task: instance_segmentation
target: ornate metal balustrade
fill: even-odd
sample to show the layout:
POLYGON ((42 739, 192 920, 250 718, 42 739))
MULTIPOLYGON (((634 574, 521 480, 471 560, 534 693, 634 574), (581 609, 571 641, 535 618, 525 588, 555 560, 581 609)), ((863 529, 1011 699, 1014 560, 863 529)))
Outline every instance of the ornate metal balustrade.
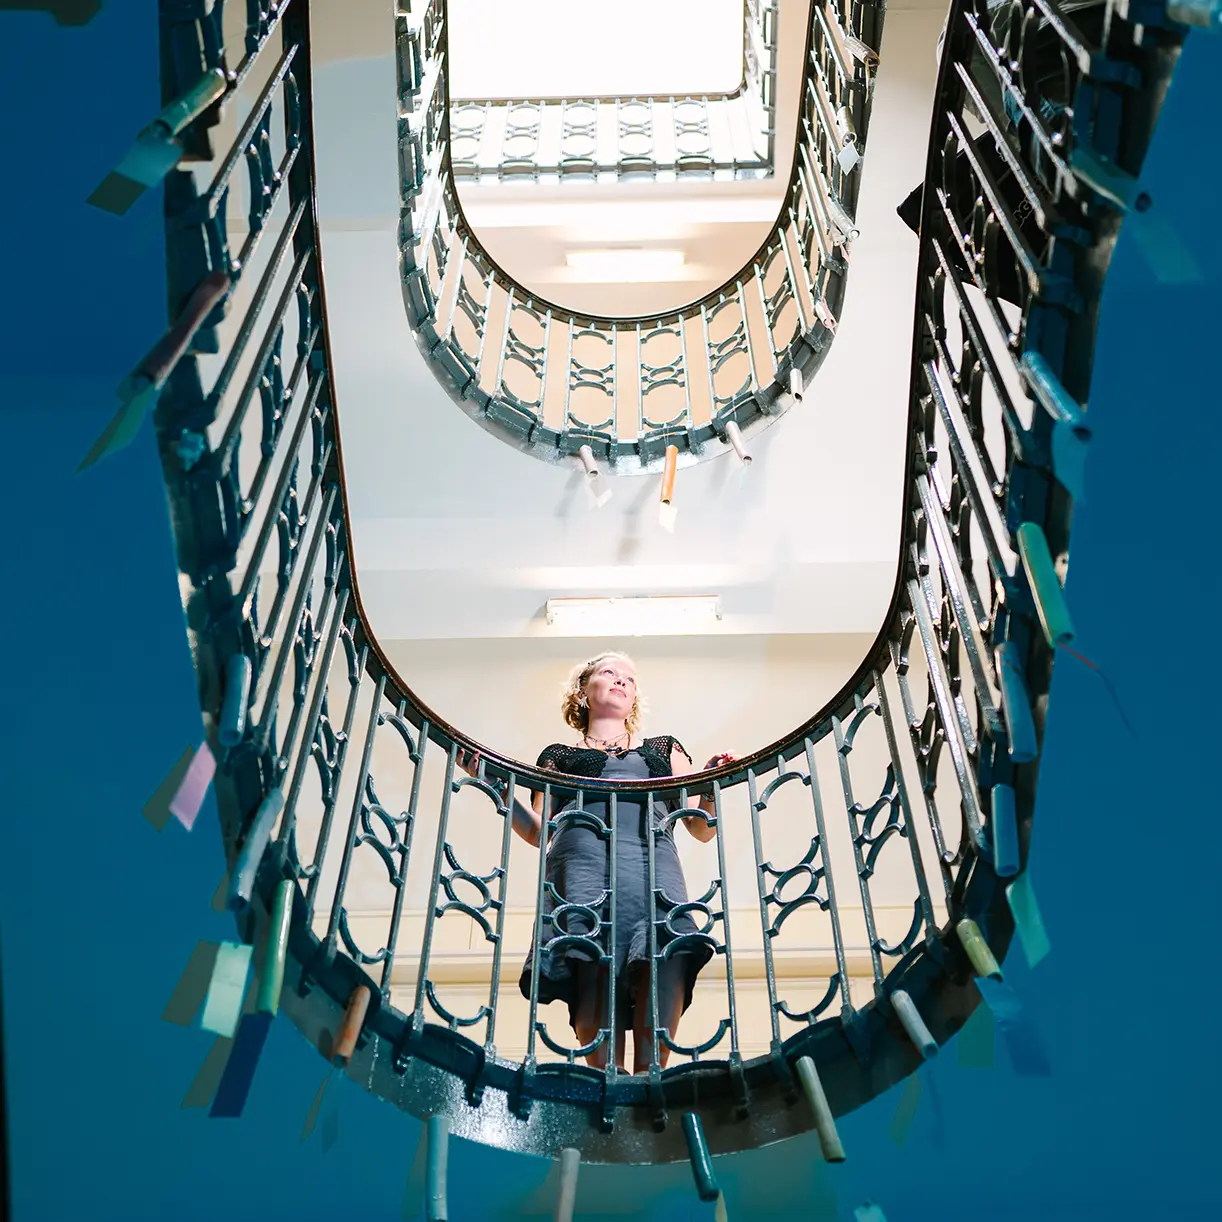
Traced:
MULTIPOLYGON (((794 381, 809 382, 825 355, 842 307, 849 248, 853 239, 862 153, 869 126, 874 66, 882 29, 882 8, 873 2, 813 4, 807 29, 795 164, 776 222, 753 258, 715 291, 684 309, 660 316, 621 319, 577 314, 522 288, 491 259, 463 212, 455 177, 467 133, 465 108, 448 102, 446 0, 411 0, 397 14, 401 212, 399 241, 405 305, 418 343, 457 405, 493 434, 549 462, 576 458, 584 446, 612 471, 632 473, 659 467, 669 445, 677 446, 681 465, 728 450, 727 429, 732 424, 744 434, 791 406, 794 381)), ((767 6, 753 6, 765 36, 775 45, 774 12, 767 6)))
POLYGON ((719 181, 766 179, 774 174, 777 67, 777 0, 743 0, 743 74, 739 86, 731 93, 669 96, 486 99, 458 98, 451 101, 449 141, 453 177, 467 185, 526 179, 545 182, 651 180, 667 182, 694 177, 719 181))
MULTIPOLYGON (((398 676, 368 628, 351 559, 339 410, 334 398, 313 181, 308 2, 294 0, 260 14, 257 60, 229 104, 242 121, 215 160, 174 172, 166 192, 171 314, 206 275, 224 275, 229 290, 170 377, 155 412, 204 720, 219 765, 215 782, 240 936, 261 946, 277 888, 291 883, 292 913, 283 1010, 329 1056, 344 1014, 368 1000, 348 1075, 416 1116, 443 1113, 462 1136, 549 1155, 571 1145, 593 1160, 667 1161, 687 1155, 679 1113, 699 1116, 713 1152, 755 1146, 812 1127, 794 1075, 798 1058, 811 1057, 836 1115, 860 1106, 921 1064, 910 1004, 938 1044, 950 1039, 978 1002, 971 964, 953 930, 972 918, 1000 960, 1013 932, 1002 886, 1026 861, 1053 649, 1068 631, 1059 587, 1084 436, 1095 317, 1110 250, 1184 33, 1158 4, 1113 3, 1069 21, 1047 0, 1014 4, 1005 30, 981 2, 953 5, 937 90, 923 205, 902 548, 893 601, 876 643, 842 692, 789 735, 724 768, 680 781, 594 782, 541 771, 484 749, 478 778, 456 770, 457 753, 478 745, 433 714, 398 676), (544 850, 585 801, 712 796, 716 837, 693 883, 696 942, 712 953, 710 995, 725 990, 720 1020, 670 1041, 672 1064, 634 1077, 585 1065, 527 976, 527 999, 515 1002, 518 962, 508 915, 516 895, 544 896, 543 851, 513 848, 510 808, 530 789, 545 793, 544 850), (487 992, 472 1010, 447 1001, 442 931, 468 921, 487 992), (750 1059, 741 1050, 745 997, 735 978, 735 955, 762 953, 768 1052, 750 1059), (827 949, 827 962, 802 990, 776 971, 788 934, 809 919, 827 949), (881 878, 911 906, 899 922, 876 903, 881 878), (376 892, 388 916, 372 934, 362 916, 376 892), (737 859, 747 862, 748 894, 732 894, 737 859), (853 958, 865 963, 865 993, 849 987, 853 958), (521 1061, 497 1055, 515 1039, 527 1049, 521 1061)), ((174 96, 223 60, 218 21, 163 6, 166 88, 174 96)), ((613 877, 581 936, 597 958, 615 954, 613 877)), ((651 930, 651 1012, 667 931, 651 930)), ((525 946, 543 939, 547 918, 537 906, 525 946)), ((615 1045, 615 1009, 594 1043, 615 1045)), ((648 842, 652 860, 675 815, 648 842)), ((614 846, 614 820, 595 829, 614 846)))

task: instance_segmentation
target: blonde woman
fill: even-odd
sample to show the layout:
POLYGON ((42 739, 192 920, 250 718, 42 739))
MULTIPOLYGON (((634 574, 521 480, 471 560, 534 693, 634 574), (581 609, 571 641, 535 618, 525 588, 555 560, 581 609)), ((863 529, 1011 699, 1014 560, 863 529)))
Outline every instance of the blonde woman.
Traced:
MULTIPOLYGON (((655 840, 655 884, 661 894, 656 903, 650 898, 647 835, 674 808, 658 800, 647 816, 643 794, 631 793, 616 796, 615 950, 616 1064, 623 1069, 626 1031, 634 1034, 633 1073, 647 1072, 653 1054, 653 1033, 650 1018, 650 924, 656 922, 659 953, 671 942, 699 931, 688 912, 668 915, 688 898, 677 850, 670 831, 655 840)), ((537 758, 540 766, 570 776, 610 780, 638 780, 691 774, 697 770, 681 744, 672 736, 640 736, 641 706, 634 663, 624 654, 607 651, 575 667, 561 702, 562 717, 578 736, 575 743, 552 743, 537 758)), ((571 1024, 582 1046, 591 1043, 608 1024, 609 971, 586 941, 594 931, 588 915, 572 910, 543 925, 539 971, 539 1002, 562 1000, 568 1005, 571 1024)), ((547 849, 545 915, 564 905, 583 905, 596 910, 609 884, 609 841, 581 820, 565 822, 547 849)), ((693 938, 657 964, 658 1024, 674 1037, 682 1013, 690 1005, 695 978, 713 953, 710 944, 693 938)), ((534 793, 530 809, 515 801, 514 828, 528 843, 540 844, 543 794, 534 793)), ((711 798, 692 798, 693 813, 680 821, 698 841, 711 841, 716 833, 702 815, 712 813, 711 798)), ((611 803, 589 794, 583 809, 606 827, 611 803)), ((520 978, 521 993, 529 998, 533 964, 529 955, 520 978)), ((586 1057, 593 1066, 605 1067, 608 1052, 604 1043, 586 1057)), ((735 758, 722 752, 704 764, 707 770, 735 758)), ((474 775, 478 757, 459 757, 459 764, 474 775)), ((670 1050, 662 1042, 657 1059, 665 1066, 670 1050)), ((598 938, 603 954, 611 951, 610 937, 598 938)), ((610 919, 610 903, 601 906, 603 919, 610 919)))

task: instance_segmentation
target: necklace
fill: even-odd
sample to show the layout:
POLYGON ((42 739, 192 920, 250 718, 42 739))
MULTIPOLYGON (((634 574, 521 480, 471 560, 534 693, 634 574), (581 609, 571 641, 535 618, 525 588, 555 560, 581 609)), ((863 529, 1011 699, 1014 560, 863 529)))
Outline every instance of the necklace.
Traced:
POLYGON ((583 733, 582 742, 587 748, 591 748, 609 753, 618 753, 617 744, 624 740, 624 750, 626 750, 630 739, 630 733, 626 732, 609 740, 591 739, 583 733))

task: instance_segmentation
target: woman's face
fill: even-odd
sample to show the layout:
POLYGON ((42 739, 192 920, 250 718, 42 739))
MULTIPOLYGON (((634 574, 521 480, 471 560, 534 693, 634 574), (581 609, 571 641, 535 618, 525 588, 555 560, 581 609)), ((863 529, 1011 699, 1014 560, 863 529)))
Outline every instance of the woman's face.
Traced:
POLYGON ((586 681, 584 689, 591 716, 627 718, 631 711, 636 697, 636 678, 634 669, 628 662, 617 658, 606 658, 600 660, 586 681))

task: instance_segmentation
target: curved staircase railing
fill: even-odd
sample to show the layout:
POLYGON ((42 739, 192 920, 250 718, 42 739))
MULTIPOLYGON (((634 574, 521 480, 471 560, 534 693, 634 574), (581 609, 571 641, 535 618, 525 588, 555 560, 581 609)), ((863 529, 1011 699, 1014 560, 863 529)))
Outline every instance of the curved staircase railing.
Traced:
MULTIPOLYGON (((442 1112, 456 1134, 550 1156, 569 1145, 593 1161, 667 1161, 687 1157, 681 1114, 698 1117, 713 1153, 755 1146, 813 1127, 800 1076, 813 1068, 836 1116, 860 1106, 912 1071, 962 1025, 979 1000, 960 924, 971 920, 1000 961, 1013 933, 1003 886, 1023 868, 1033 815, 1044 710, 1055 649, 1072 631, 1059 587, 1084 442, 1095 317, 1111 248, 1184 34, 1160 4, 1111 3, 1077 25, 1047 0, 1022 0, 1003 34, 981 0, 953 5, 940 68, 922 213, 902 549, 891 607, 874 646, 843 690, 789 735, 726 767, 681 780, 608 783, 565 778, 497 755, 436 716, 398 676, 367 625, 348 530, 340 413, 334 399, 314 195, 308 0, 261 7, 241 75, 228 69, 218 27, 178 5, 162 5, 166 96, 181 94, 203 71, 221 67, 239 100, 188 137, 198 159, 228 135, 218 156, 171 174, 166 191, 171 316, 186 355, 158 374, 156 420, 207 737, 215 753, 230 897, 242 938, 263 946, 276 894, 287 884, 292 908, 282 1009, 305 1036, 367 1088, 419 1117, 442 1112), (562 797, 650 791, 660 799, 711 794, 717 814, 707 884, 695 901, 722 1017, 640 1077, 589 1067, 539 1003, 536 979, 525 1004, 514 999, 513 879, 527 869, 533 908, 525 946, 541 939, 542 862, 512 853, 509 804, 527 788, 548 794, 545 845, 574 814, 556 814, 562 797), (446 997, 444 928, 467 921, 485 992, 465 1010, 446 997), (808 918, 823 923, 827 950, 799 989, 781 969, 786 931, 808 918), (752 882, 747 897, 731 895, 726 844, 741 833, 752 882), (767 1050, 745 1057, 740 1037, 746 1000, 766 1016, 767 1050), (909 879, 905 914, 881 911, 874 889, 881 877, 909 879), (367 921, 354 898, 376 885, 388 899, 381 927, 367 921), (222 278, 221 304, 183 313, 207 278, 222 278), (734 970, 757 955, 760 991, 747 999, 734 970), (477 779, 456 771, 456 752, 478 746, 484 763, 477 779)), ((591 913, 593 954, 614 953, 608 908, 591 913)), ((615 1042, 614 1010, 598 1041, 615 1042)))
POLYGON ((547 461, 575 460, 587 446, 590 460, 617 474, 659 469, 669 446, 676 446, 680 466, 714 456, 732 447, 727 431, 744 435, 787 411, 824 359, 842 308, 864 146, 868 135, 876 53, 882 33, 882 7, 873 1, 811 4, 806 34, 794 163, 776 221, 753 257, 714 292, 680 310, 639 318, 597 317, 569 310, 519 285, 489 254, 464 214, 451 146, 457 118, 449 96, 446 0, 415 1, 396 17, 401 208, 399 243, 404 302, 417 343, 455 403, 481 426, 512 445, 547 461))
POLYGON ((733 92, 665 95, 486 98, 453 97, 449 112, 449 148, 454 180, 476 184, 522 181, 561 183, 652 180, 667 183, 694 178, 716 181, 759 180, 774 175, 776 95, 778 64, 778 0, 742 0, 743 69, 741 81, 733 92))

